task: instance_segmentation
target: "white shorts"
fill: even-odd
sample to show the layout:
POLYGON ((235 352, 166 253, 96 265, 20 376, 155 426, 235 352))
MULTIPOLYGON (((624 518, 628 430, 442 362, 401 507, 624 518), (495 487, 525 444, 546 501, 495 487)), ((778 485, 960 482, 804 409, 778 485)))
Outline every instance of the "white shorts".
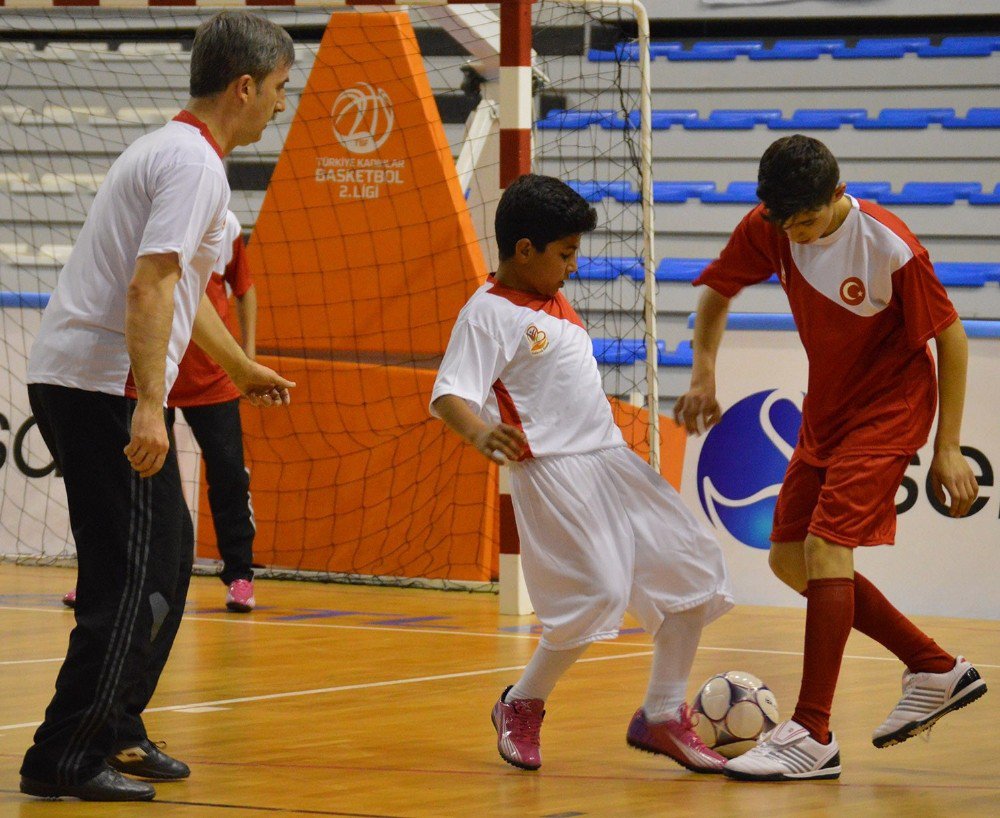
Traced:
POLYGON ((733 606, 732 594, 721 548, 664 479, 625 446, 583 454, 541 457, 510 465, 512 497, 521 545, 522 564, 530 598, 543 627, 542 644, 551 649, 569 649, 589 642, 617 637, 625 611, 630 611, 650 634, 655 634, 668 614, 704 606, 704 624, 713 620, 733 606))

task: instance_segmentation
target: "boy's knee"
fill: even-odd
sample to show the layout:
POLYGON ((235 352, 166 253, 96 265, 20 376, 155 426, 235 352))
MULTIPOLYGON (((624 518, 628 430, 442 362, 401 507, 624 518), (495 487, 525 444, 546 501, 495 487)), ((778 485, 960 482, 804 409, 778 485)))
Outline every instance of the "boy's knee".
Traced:
POLYGON ((769 552, 768 563, 773 574, 785 584, 797 591, 803 591, 806 583, 805 563, 801 543, 773 543, 769 552))
POLYGON ((809 579, 853 577, 853 549, 844 545, 833 543, 814 535, 810 534, 804 544, 805 560, 809 579))

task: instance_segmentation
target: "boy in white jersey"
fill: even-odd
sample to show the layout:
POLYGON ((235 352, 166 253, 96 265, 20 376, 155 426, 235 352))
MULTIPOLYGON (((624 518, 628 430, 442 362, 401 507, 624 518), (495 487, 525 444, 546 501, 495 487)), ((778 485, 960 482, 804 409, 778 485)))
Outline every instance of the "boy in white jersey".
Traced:
POLYGON ((517 767, 533 771, 541 766, 540 733, 545 701, 559 678, 594 641, 616 638, 625 610, 631 611, 654 638, 654 660, 646 698, 629 723, 626 742, 639 749, 665 755, 694 772, 720 773, 726 761, 698 740, 685 699, 686 685, 702 628, 733 605, 720 546, 694 518, 668 483, 627 448, 605 397, 589 335, 559 288, 574 271, 582 234, 596 227, 596 212, 573 189, 551 177, 525 175, 512 184, 499 201, 495 223, 500 260, 498 272, 470 298, 458 317, 433 389, 431 411, 488 458, 510 464, 512 493, 529 595, 543 627, 542 640, 520 680, 505 690, 491 712, 502 759, 517 767))
POLYGON ((191 337, 223 367, 241 393, 259 405, 286 404, 291 383, 245 355, 203 293, 219 257, 230 193, 222 158, 236 147, 259 140, 268 121, 284 109, 284 88, 295 53, 289 34, 268 20, 245 12, 224 12, 198 27, 192 48, 190 102, 169 124, 136 140, 114 162, 98 192, 44 314, 28 365, 28 392, 33 414, 64 480, 78 560, 76 622, 51 702, 21 765, 20 791, 43 798, 73 797, 96 801, 148 801, 156 795, 151 784, 121 775, 166 781, 185 779, 191 770, 148 739, 142 717, 166 662, 183 613, 192 562, 193 532, 166 423, 164 403, 191 337))
POLYGON ((952 516, 964 516, 977 496, 978 485, 960 450, 960 430, 965 390, 967 343, 963 328, 921 244, 899 219, 877 205, 846 196, 835 158, 820 141, 796 134, 773 142, 760 160, 758 195, 762 202, 741 221, 719 259, 708 266, 695 283, 708 285, 697 310, 691 388, 676 404, 675 415, 692 434, 719 421, 722 412, 715 396, 715 358, 724 331, 729 302, 742 288, 778 273, 810 362, 801 433, 779 493, 771 537, 770 566, 779 579, 808 598, 802 683, 794 715, 747 753, 727 764, 725 775, 742 780, 796 780, 838 778, 841 769, 838 743, 829 729, 830 710, 846 640, 852 627, 881 643, 905 663, 902 698, 872 738, 876 748, 897 744, 931 727, 942 716, 984 695, 986 686, 970 662, 946 652, 891 605, 867 579, 854 571, 854 548, 894 543, 895 494, 913 454, 926 442, 936 409, 935 372, 927 341, 936 339, 940 412, 930 477, 940 501, 947 491, 952 516))

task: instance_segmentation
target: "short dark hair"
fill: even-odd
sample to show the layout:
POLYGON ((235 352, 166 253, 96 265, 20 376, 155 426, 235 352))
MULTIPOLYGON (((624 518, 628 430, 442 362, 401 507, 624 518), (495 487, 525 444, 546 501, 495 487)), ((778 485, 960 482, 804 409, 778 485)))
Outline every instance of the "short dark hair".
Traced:
POLYGON ((226 89, 232 81, 243 75, 249 75, 259 85, 268 74, 279 68, 292 65, 295 59, 294 43, 287 31, 264 17, 243 11, 223 11, 204 22, 196 29, 191 56, 190 81, 190 95, 194 98, 210 97, 226 89))
POLYGON ((591 231, 597 224, 596 210, 580 195, 565 183, 556 178, 534 174, 525 174, 513 182, 504 192, 498 204, 495 217, 495 234, 501 260, 513 257, 519 239, 528 238, 537 250, 543 251, 550 242, 569 236, 591 231))
POLYGON ((759 165, 757 195, 766 208, 765 219, 781 226, 798 213, 817 210, 830 202, 840 180, 838 163, 829 149, 819 140, 799 134, 780 138, 770 145, 761 158, 759 165))

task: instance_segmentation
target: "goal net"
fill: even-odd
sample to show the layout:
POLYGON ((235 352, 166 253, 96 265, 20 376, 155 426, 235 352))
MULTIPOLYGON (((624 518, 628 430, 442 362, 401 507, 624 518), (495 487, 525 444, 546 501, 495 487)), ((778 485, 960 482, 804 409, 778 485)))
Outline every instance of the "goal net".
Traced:
MULTIPOLYGON (((256 527, 255 560, 273 573, 346 580, 490 588, 497 571, 497 470, 427 415, 434 374, 459 308, 493 267, 492 211, 499 193, 496 62, 470 31, 443 24, 440 11, 380 11, 259 9, 290 30, 297 45, 287 110, 256 145, 238 149, 227 159, 233 209, 244 229, 259 302, 257 357, 298 383, 288 410, 241 408, 256 527)), ((25 387, 27 356, 45 305, 105 173, 126 145, 174 116, 186 102, 189 52, 194 27, 212 11, 192 8, 7 10, 0 10, 0 373, 0 556, 45 564, 74 558, 62 482, 30 416, 25 387)), ((628 440, 648 456, 648 406, 642 283, 645 258, 637 120, 640 85, 636 62, 594 62, 588 54, 635 35, 629 12, 593 4, 541 2, 534 6, 533 170, 567 180, 598 207, 600 228, 585 239, 579 276, 566 290, 594 339, 604 381, 628 440), (636 192, 634 205, 605 196, 607 185, 636 192)), ((218 556, 199 452, 178 411, 175 431, 188 498, 196 521, 198 557, 210 566, 218 556)))

